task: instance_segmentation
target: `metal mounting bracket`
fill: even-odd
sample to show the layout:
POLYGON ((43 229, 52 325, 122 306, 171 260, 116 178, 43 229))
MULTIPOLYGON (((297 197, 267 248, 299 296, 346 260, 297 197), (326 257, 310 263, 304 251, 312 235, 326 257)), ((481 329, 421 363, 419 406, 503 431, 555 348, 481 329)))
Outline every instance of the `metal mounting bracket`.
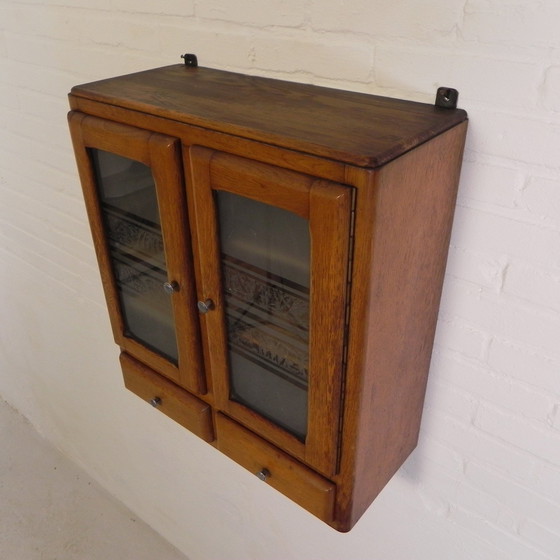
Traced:
POLYGON ((437 90, 435 103, 436 107, 444 108, 449 109, 456 109, 458 100, 459 92, 455 89, 447 87, 441 87, 437 90))
POLYGON ((192 67, 197 67, 198 65, 197 55, 190 53, 185 53, 187 54, 182 54, 181 57, 184 61, 185 66, 192 67))

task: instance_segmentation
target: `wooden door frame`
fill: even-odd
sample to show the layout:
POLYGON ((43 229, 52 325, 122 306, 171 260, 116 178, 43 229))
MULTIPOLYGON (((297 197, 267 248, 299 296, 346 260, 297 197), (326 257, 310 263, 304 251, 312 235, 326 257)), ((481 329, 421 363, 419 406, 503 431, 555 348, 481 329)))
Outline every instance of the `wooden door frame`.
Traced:
POLYGON ((200 318, 206 362, 211 372, 216 407, 220 410, 327 476, 336 473, 344 357, 346 309, 348 294, 348 268, 351 228, 353 188, 266 164, 198 146, 185 146, 183 152, 185 167, 188 171, 187 191, 197 273, 198 299, 214 301, 214 309, 200 318), (224 303, 222 292, 217 218, 213 193, 214 189, 231 192, 293 212, 309 220, 311 240, 310 328, 308 402, 308 428, 305 443, 269 420, 241 404, 230 400, 224 303))
POLYGON ((192 279, 192 257, 187 215, 184 194, 180 142, 175 138, 76 112, 70 112, 68 116, 69 125, 97 256, 115 342, 125 351, 182 386, 199 393, 205 393, 205 385, 200 348, 200 339, 195 309, 196 305, 194 283, 192 279), (126 336, 116 281, 113 274, 109 249, 104 230, 101 205, 97 195, 95 172, 88 152, 90 148, 102 150, 140 162, 151 168, 154 179, 161 218, 161 227, 166 257, 168 279, 176 281, 181 289, 171 296, 177 339, 179 362, 178 367, 156 352, 146 347, 139 342, 126 336))

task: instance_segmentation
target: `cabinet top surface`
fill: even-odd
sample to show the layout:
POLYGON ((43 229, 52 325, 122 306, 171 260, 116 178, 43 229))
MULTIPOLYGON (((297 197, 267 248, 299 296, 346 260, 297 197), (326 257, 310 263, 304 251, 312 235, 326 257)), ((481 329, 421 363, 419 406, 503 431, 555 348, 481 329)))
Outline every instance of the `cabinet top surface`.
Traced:
POLYGON ((179 64, 76 86, 72 89, 71 95, 215 130, 364 167, 378 167, 461 122, 467 118, 466 112, 459 109, 442 109, 433 105, 247 75, 199 67, 192 68, 179 64))

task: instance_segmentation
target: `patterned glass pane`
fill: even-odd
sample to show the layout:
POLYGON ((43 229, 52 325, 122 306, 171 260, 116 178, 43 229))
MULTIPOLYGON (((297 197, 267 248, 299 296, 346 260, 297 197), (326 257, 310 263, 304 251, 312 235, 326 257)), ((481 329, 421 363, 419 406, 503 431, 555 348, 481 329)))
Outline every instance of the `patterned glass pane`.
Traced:
POLYGON ((231 393, 230 398, 247 406, 304 440, 307 429, 307 393, 309 350, 309 285, 310 241, 308 221, 290 212, 240 196, 218 190, 216 194, 219 216, 223 282, 225 294, 231 393))
POLYGON ((167 275, 159 211, 154 180, 150 168, 141 163, 100 150, 91 150, 101 204, 106 237, 108 241, 113 271, 116 280, 121 310, 125 327, 125 334, 177 364, 177 348, 170 297, 163 290, 167 275))

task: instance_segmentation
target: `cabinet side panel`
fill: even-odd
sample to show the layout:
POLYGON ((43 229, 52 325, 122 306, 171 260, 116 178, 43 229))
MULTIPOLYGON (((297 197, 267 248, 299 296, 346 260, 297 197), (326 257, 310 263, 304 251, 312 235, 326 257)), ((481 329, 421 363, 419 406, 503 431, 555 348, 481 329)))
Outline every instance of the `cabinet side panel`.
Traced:
POLYGON ((368 276, 353 280, 366 282, 367 292, 363 313, 351 318, 350 359, 346 401, 357 404, 347 408, 343 436, 341 491, 337 516, 342 531, 350 529, 416 446, 446 263, 467 123, 465 122, 385 166, 375 175, 373 214, 373 238, 359 245, 364 248, 371 247, 372 253, 363 257, 372 261, 368 276), (368 333, 363 333, 356 322, 369 319, 368 333))

